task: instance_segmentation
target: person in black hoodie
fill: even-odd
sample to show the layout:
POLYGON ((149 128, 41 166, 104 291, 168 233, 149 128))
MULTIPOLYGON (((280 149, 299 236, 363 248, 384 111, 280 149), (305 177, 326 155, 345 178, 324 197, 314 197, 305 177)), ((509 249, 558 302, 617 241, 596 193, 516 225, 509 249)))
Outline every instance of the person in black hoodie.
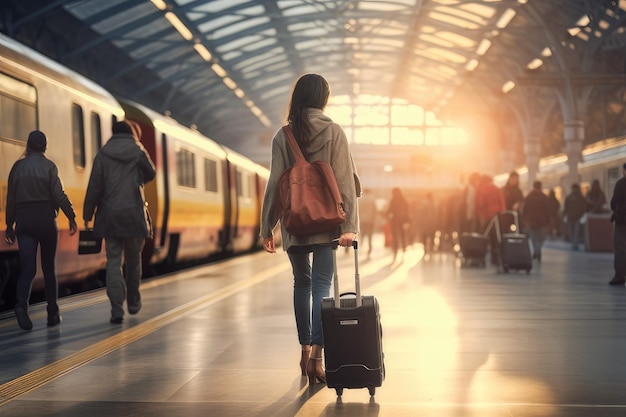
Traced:
POLYGON ((592 181, 591 187, 587 194, 586 198, 588 202, 588 211, 592 213, 602 213, 604 210, 604 206, 607 202, 606 196, 600 187, 599 181, 597 179, 592 181))
POLYGON ((578 250, 581 228, 580 220, 587 210, 587 201, 581 192, 579 184, 573 184, 571 187, 571 193, 566 198, 564 204, 564 209, 563 213, 567 220, 569 231, 572 250, 578 250))
POLYGON ((127 309, 130 314, 137 314, 142 307, 139 289, 142 272, 141 255, 145 239, 151 235, 151 226, 144 195, 144 184, 154 179, 156 173, 154 165, 148 154, 139 141, 139 127, 131 122, 121 121, 113 124, 112 131, 113 135, 95 157, 84 202, 83 219, 87 229, 95 212, 94 235, 106 239, 106 286, 111 305, 111 323, 118 324, 122 323, 124 315, 123 304, 127 298, 127 309))
POLYGON ((624 285, 626 281, 626 162, 622 167, 622 171, 623 177, 616 182, 610 204, 611 209, 613 212, 611 219, 614 223, 613 243, 614 247, 614 268, 615 272, 614 276, 609 283, 611 285, 624 285))
POLYGON ((550 211, 551 213, 550 203, 548 197, 542 191, 542 183, 536 180, 533 184, 533 189, 524 200, 522 216, 525 226, 533 247, 533 258, 541 263, 542 249, 543 244, 547 234, 547 230, 551 220, 550 211))
POLYGON ((387 211, 387 216, 391 225, 392 235, 393 258, 392 263, 395 262, 398 253, 401 248, 403 256, 408 243, 406 233, 407 227, 410 223, 409 205, 400 188, 394 187, 392 190, 392 196, 387 211))
POLYGON ((523 193, 519 186, 519 175, 516 171, 512 171, 510 174, 506 184, 502 188, 502 192, 504 197, 506 210, 515 210, 519 211, 521 208, 520 206, 524 199, 523 193))
POLYGON ((70 222, 70 235, 76 234, 77 228, 73 207, 63 189, 56 165, 44 156, 47 146, 47 138, 43 132, 37 130, 30 133, 27 141, 25 157, 14 163, 9 175, 7 193, 5 242, 10 245, 18 241, 20 262, 21 267, 16 289, 17 301, 15 312, 18 325, 25 330, 31 330, 33 325, 27 313, 33 280, 36 273, 38 246, 40 250, 41 264, 45 282, 45 292, 47 304, 47 326, 57 326, 61 321, 58 304, 58 285, 55 269, 55 260, 58 238, 56 218, 60 207, 70 222))

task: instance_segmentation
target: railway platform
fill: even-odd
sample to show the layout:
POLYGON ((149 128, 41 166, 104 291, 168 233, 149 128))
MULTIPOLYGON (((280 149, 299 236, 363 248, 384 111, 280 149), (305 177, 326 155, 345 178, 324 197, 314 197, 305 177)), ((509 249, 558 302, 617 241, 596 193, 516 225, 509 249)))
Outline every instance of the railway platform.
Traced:
MULTIPOLYGON (((341 398, 320 383, 310 388, 298 368, 300 353, 292 310, 292 283, 287 255, 255 253, 145 281, 142 285, 143 309, 119 325, 109 324, 109 305, 104 289, 61 299, 62 325, 47 329, 44 306, 31 308, 34 327, 29 333, 19 329, 11 316, 0 321, 0 413, 3 417, 48 416, 78 417, 141 416, 214 416, 305 417, 340 416, 378 417, 439 416, 470 417, 626 416, 626 288, 608 286, 612 271, 612 254, 573 252, 560 242, 547 242, 541 265, 536 263, 531 273, 498 273, 494 267, 462 267, 452 254, 444 253, 425 257, 420 244, 412 247, 394 263, 380 236, 370 258, 361 250, 360 269, 363 293, 376 295, 380 302, 387 378, 371 398, 367 390, 345 390, 341 398)), ((352 282, 352 253, 338 250, 340 287, 348 290, 352 282)))

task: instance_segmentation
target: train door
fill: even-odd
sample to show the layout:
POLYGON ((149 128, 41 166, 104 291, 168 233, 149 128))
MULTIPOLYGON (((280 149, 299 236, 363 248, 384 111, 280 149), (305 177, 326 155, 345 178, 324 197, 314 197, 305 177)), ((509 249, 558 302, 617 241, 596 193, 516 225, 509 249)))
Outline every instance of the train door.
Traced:
POLYGON ((155 255, 160 253, 165 243, 163 237, 166 232, 167 212, 167 208, 169 203, 168 192, 167 169, 165 169, 167 162, 167 146, 165 134, 162 134, 157 143, 157 133, 150 121, 145 119, 142 114, 127 114, 128 119, 138 124, 141 130, 141 136, 140 141, 155 165, 156 171, 156 178, 144 185, 144 192, 153 231, 153 238, 146 239, 142 255, 142 260, 144 268, 151 264, 155 255), (159 201, 159 190, 163 187, 163 199, 159 201))
POLYGON ((236 224, 238 208, 238 203, 236 185, 236 168, 226 157, 224 165, 224 180, 225 184, 224 197, 224 228, 221 234, 220 239, 221 247, 224 252, 232 252, 233 248, 233 242, 236 235, 236 224))

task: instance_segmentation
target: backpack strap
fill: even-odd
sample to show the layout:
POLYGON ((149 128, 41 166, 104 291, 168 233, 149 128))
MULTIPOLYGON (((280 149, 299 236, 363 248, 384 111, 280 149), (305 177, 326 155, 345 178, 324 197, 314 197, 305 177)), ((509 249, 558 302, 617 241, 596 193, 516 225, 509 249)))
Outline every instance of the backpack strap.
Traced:
POLYGON ((297 142, 289 125, 282 126, 282 128, 287 137, 287 141, 296 159, 296 162, 302 160, 306 160, 302 152, 302 151, 297 142))

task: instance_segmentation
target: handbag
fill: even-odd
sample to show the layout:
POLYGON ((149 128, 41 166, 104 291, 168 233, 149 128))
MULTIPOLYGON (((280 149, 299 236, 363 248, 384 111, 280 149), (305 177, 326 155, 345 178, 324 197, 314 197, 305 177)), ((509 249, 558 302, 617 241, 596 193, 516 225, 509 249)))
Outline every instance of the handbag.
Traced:
POLYGON ((306 160, 289 126, 282 127, 296 162, 282 174, 279 181, 278 206, 280 218, 288 233, 295 235, 307 235, 325 232, 335 229, 343 223, 346 217, 340 192, 331 165, 324 161, 316 161, 311 163, 306 160))
POLYGON ((79 231, 79 235, 78 252, 79 255, 88 254, 97 254, 101 252, 102 242, 102 237, 94 237, 93 229, 87 229, 79 231))

